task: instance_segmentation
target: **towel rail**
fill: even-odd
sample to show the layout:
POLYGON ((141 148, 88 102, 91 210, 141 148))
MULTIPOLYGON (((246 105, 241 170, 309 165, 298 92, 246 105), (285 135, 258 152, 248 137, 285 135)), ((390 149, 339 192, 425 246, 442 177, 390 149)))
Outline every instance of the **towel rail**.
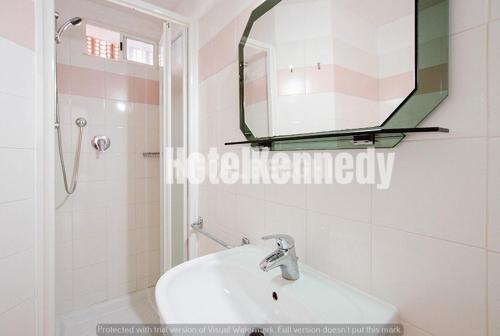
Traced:
MULTIPOLYGON (((227 249, 230 249, 234 247, 230 245, 229 244, 203 229, 204 225, 203 218, 200 217, 197 222, 191 224, 191 228, 195 231, 203 235, 222 246, 227 249)), ((243 236, 241 245, 248 245, 250 244, 250 240, 248 238, 244 237, 243 236)))

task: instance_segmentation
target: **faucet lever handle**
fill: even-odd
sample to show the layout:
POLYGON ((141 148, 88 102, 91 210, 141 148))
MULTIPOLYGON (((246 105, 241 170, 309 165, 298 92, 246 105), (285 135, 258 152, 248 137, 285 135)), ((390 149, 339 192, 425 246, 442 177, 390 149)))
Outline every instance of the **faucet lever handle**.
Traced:
POLYGON ((294 238, 288 235, 284 234, 277 234, 273 235, 268 235, 261 238, 264 240, 268 240, 275 239, 277 244, 280 249, 282 249, 286 250, 294 248, 295 244, 295 242, 294 238))

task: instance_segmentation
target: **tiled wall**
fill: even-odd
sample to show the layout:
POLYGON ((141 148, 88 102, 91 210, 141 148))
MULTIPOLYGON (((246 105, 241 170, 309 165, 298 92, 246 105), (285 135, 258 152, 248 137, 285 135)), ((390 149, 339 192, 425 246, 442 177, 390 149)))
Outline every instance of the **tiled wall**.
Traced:
MULTIPOLYGON (((73 122, 77 117, 86 117, 88 124, 84 131, 80 166, 79 183, 75 194, 68 198, 56 212, 56 307, 59 314, 79 309, 138 290, 153 286, 159 276, 160 252, 159 160, 155 158, 145 159, 142 152, 159 152, 159 68, 121 61, 103 59, 85 54, 86 43, 84 25, 67 32, 58 48, 58 73, 60 93, 61 119, 65 157, 69 172, 73 172, 73 160, 78 137, 78 129, 73 122), (99 155, 89 143, 94 135, 108 135, 112 141, 108 152, 99 155)), ((65 17, 81 14, 86 22, 99 21, 112 16, 107 8, 93 13, 101 13, 104 17, 91 16, 69 6, 67 1, 62 2, 65 17)), ((65 198, 59 160, 57 156, 56 161, 56 201, 59 205, 65 198)), ((144 25, 137 21, 128 21, 137 30, 144 25)), ((114 21, 108 21, 106 27, 112 29, 114 21)))
MULTIPOLYGON (((394 150, 396 157, 392 186, 387 192, 360 185, 215 186, 209 185, 202 186, 200 215, 205 218, 207 229, 236 245, 243 234, 260 245, 260 237, 268 233, 286 232, 295 237, 301 260, 336 278, 358 287, 398 306, 409 336, 487 336, 500 336, 500 172, 500 0, 450 0, 450 96, 422 125, 448 127, 453 131, 446 135, 435 134, 410 136, 394 150)), ((201 146, 205 151, 210 145, 226 151, 223 142, 242 140, 238 118, 238 74, 236 47, 253 1, 224 1, 200 20, 200 100, 201 146)), ((200 238, 200 250, 205 253, 219 249, 206 239, 200 238)))
POLYGON ((35 151, 35 115, 34 102, 35 90, 34 83, 35 73, 34 18, 34 3, 30 0, 22 0, 14 2, 4 1, 0 6, 0 190, 0 335, 21 335, 26 336, 35 334, 35 199, 35 151), (25 22, 20 27, 19 22, 25 22))

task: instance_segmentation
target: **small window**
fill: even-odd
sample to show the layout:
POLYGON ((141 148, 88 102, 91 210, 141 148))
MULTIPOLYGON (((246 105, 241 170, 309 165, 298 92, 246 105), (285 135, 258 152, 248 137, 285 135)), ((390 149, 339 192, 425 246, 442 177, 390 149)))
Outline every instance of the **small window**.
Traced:
POLYGON ((86 24, 87 50, 88 55, 98 56, 104 58, 111 59, 115 60, 119 58, 120 46, 120 33, 95 26, 86 24))
POLYGON ((126 60, 140 63, 153 66, 154 64, 155 47, 154 44, 130 38, 125 38, 126 46, 126 60))

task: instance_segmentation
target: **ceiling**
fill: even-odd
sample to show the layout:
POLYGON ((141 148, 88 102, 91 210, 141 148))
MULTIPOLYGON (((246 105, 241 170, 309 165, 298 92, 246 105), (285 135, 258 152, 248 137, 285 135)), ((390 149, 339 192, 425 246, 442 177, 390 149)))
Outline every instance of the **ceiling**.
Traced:
POLYGON ((157 6, 165 8, 172 11, 175 11, 179 5, 183 0, 145 0, 148 2, 157 6))
MULTIPOLYGON (((182 15, 190 18, 199 19, 207 13, 214 7, 221 4, 221 0, 144 0, 157 6, 162 7, 182 15)), ((233 1, 241 1, 239 0, 230 0, 233 1)))

